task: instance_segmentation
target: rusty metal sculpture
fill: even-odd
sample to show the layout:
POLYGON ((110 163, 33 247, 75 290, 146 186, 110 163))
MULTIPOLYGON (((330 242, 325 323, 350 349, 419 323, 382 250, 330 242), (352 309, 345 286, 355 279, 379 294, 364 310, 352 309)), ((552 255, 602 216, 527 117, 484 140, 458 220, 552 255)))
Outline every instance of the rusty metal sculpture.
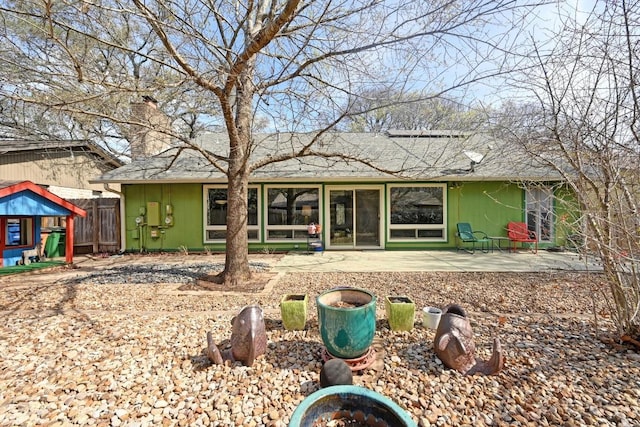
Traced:
POLYGON ((434 339, 434 349, 437 356, 447 367, 469 375, 477 373, 489 375, 497 374, 504 366, 505 360, 498 337, 494 338, 492 355, 489 361, 475 360, 475 344, 473 338, 473 334, 469 320, 464 310, 459 305, 451 304, 444 308, 434 339))
POLYGON ((243 308, 232 320, 232 332, 230 340, 231 348, 223 353, 219 349, 214 342, 211 332, 207 332, 207 356, 212 363, 217 364, 223 364, 225 360, 240 361, 246 366, 252 366, 256 357, 266 353, 267 341, 265 324, 262 309, 256 305, 251 305, 243 308))

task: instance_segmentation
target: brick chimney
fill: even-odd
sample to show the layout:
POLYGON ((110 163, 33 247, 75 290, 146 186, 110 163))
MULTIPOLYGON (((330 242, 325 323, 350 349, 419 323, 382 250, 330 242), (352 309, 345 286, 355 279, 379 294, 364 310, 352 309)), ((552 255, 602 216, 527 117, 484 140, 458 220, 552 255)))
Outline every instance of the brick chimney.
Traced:
POLYGON ((170 128, 170 120, 162 111, 158 109, 157 100, 150 96, 143 96, 143 102, 135 102, 131 104, 130 148, 132 160, 148 157, 159 153, 169 148, 171 139, 169 134, 170 128))

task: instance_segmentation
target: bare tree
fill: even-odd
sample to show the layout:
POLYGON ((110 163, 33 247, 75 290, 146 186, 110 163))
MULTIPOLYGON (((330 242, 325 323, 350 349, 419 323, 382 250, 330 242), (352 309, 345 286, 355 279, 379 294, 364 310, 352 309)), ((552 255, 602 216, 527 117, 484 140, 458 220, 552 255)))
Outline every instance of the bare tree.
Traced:
POLYGON ((550 37, 555 43, 545 46, 538 44, 531 70, 514 84, 523 95, 538 101, 525 104, 508 104, 504 109, 510 118, 502 128, 503 136, 524 145, 528 151, 556 169, 565 179, 575 200, 575 206, 567 206, 568 212, 580 213, 575 222, 565 218, 567 225, 580 235, 579 241, 598 256, 602 263, 609 287, 604 296, 609 300, 618 334, 636 336, 640 330, 640 219, 638 209, 640 198, 640 122, 640 107, 637 83, 640 72, 638 41, 640 13, 637 3, 624 0, 619 2, 597 2, 593 10, 563 15, 562 27, 550 37))
POLYGON ((149 94, 171 106, 170 117, 183 120, 171 134, 190 149, 197 150, 228 177, 228 203, 226 261, 222 276, 230 285, 249 276, 247 225, 247 187, 252 171, 275 162, 308 156, 341 157, 341 153, 328 151, 317 144, 320 137, 354 113, 351 107, 360 94, 379 85, 437 95, 463 90, 471 84, 508 71, 503 57, 519 39, 515 36, 537 1, 496 0, 434 1, 415 0, 392 2, 379 0, 313 1, 292 0, 241 2, 226 0, 185 0, 179 3, 166 0, 107 0, 99 2, 84 0, 1 0, 0 6, 4 19, 4 39, 10 40, 2 56, 15 69, 17 81, 5 89, 2 94, 20 101, 38 103, 76 117, 89 117, 88 123, 104 123, 117 134, 127 136, 119 127, 129 120, 120 113, 133 97, 149 94), (255 143, 252 132, 259 127, 272 131, 301 131, 315 135, 308 144, 280 156, 267 157, 249 162, 255 143), (204 126, 220 126, 228 133, 229 145, 227 153, 210 153, 191 143, 191 137, 204 126))
POLYGON ((478 130, 487 123, 486 113, 480 109, 474 109, 466 105, 460 100, 449 99, 441 96, 416 93, 403 93, 395 88, 380 88, 363 93, 351 104, 352 111, 345 123, 348 130, 354 132, 384 132, 392 129, 411 130, 420 130, 449 129, 461 131, 469 131, 478 130))

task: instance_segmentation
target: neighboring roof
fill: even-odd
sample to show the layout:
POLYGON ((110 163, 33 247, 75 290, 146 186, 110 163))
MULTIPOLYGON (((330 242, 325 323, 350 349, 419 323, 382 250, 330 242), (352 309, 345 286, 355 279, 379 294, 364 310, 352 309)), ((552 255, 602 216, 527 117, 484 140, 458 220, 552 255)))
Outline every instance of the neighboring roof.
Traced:
MULTIPOLYGON (((301 182, 364 180, 375 181, 395 178, 423 181, 494 181, 517 180, 549 181, 560 180, 560 176, 553 170, 536 161, 516 146, 511 146, 483 135, 448 131, 411 132, 407 131, 399 131, 386 134, 372 133, 325 133, 312 149, 317 152, 316 156, 302 157, 281 162, 268 164, 254 171, 251 178, 251 182, 267 182, 277 180, 295 180, 301 182), (330 156, 331 153, 344 153, 352 158, 347 160, 330 156), (377 165, 378 169, 358 161, 354 158, 377 165), (473 164, 472 159, 482 158, 481 162, 473 164)), ((153 157, 136 161, 107 173, 92 182, 135 183, 151 182, 182 183, 194 182, 207 183, 226 182, 226 176, 208 162, 206 158, 196 150, 175 147, 153 157)), ((315 134, 279 134, 256 134, 250 162, 277 157, 297 151, 310 142, 315 134)), ((217 155, 225 156, 229 148, 227 134, 204 134, 194 141, 194 145, 217 155)))
POLYGON ((0 140, 0 155, 3 154, 30 151, 51 151, 56 150, 56 151, 72 149, 86 150, 96 155, 116 167, 122 166, 125 163, 96 144, 88 140, 30 140, 8 139, 6 140, 0 140))
POLYGON ((37 185, 30 181, 4 181, 0 180, 0 215, 49 215, 53 216, 63 214, 65 215, 72 214, 86 217, 86 211, 37 185), (41 205, 36 207, 34 203, 42 204, 47 209, 43 210, 41 205))

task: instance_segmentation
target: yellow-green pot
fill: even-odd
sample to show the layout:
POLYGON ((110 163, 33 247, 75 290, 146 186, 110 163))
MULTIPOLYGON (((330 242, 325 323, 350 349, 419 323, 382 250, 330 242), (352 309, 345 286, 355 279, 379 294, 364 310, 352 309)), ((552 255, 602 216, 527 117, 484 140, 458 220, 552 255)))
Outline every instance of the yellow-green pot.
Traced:
POLYGON ((281 315, 284 328, 288 330, 303 330, 306 325, 307 314, 308 296, 307 294, 285 294, 282 298, 280 303, 281 315))
POLYGON ((414 327, 415 311, 415 303, 410 297, 401 295, 403 296, 385 296, 385 309, 390 329, 394 331, 409 331, 414 327))

